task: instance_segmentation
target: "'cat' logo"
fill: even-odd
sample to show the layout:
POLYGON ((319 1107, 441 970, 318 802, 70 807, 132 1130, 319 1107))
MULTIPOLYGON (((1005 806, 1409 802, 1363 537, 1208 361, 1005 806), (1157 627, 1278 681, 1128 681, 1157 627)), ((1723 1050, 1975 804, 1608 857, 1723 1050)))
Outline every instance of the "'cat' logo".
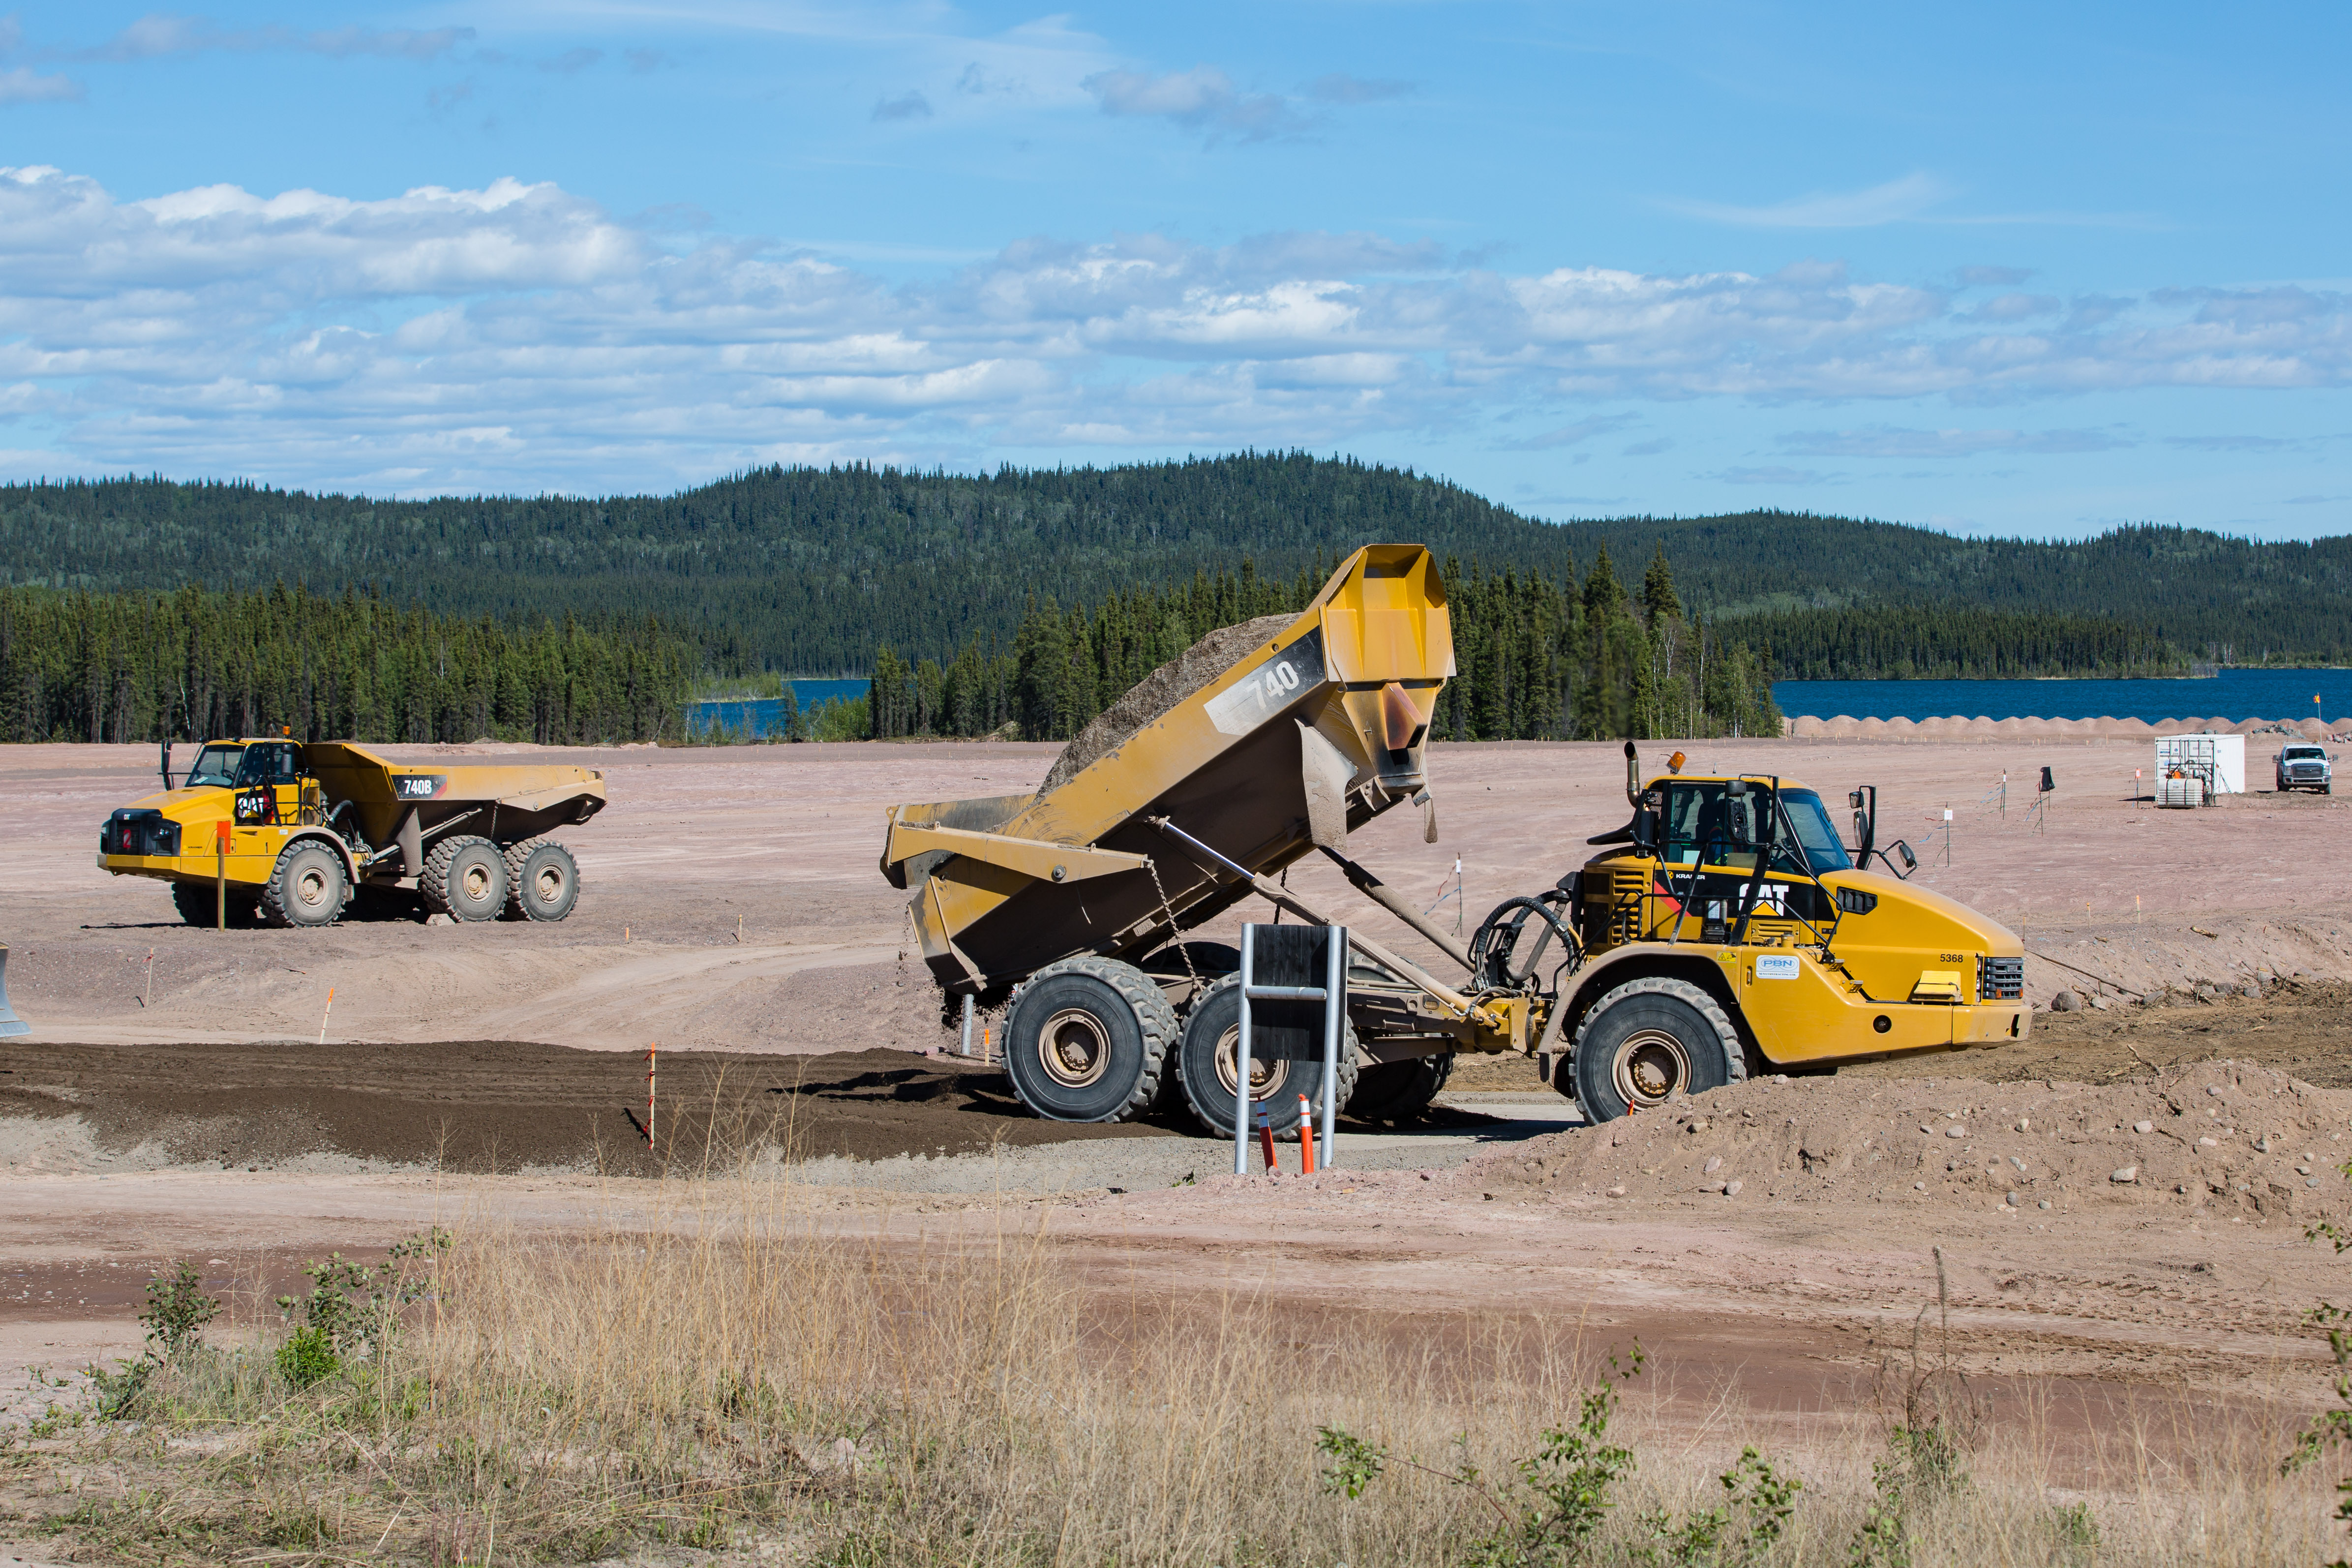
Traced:
POLYGON ((446 784, 446 775, 401 775, 394 780, 397 796, 402 799, 428 799, 436 795, 446 784))

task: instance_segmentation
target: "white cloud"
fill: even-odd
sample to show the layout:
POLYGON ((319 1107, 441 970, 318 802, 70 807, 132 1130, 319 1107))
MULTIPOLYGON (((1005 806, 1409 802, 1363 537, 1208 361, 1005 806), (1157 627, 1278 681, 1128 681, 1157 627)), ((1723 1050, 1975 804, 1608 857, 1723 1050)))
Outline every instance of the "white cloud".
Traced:
MULTIPOLYGON (((1958 193, 1943 180, 1921 171, 1864 190, 1847 193, 1816 193, 1775 204, 1751 205, 1657 197, 1654 203, 1662 209, 1707 221, 1752 227, 1811 229, 1864 228, 1906 222, 1960 226, 2045 226, 2161 229, 2168 225, 2150 214, 2056 211, 2013 213, 1957 213, 1937 211, 1958 193)), ((1963 281, 1973 282, 2013 270, 1991 268, 1963 268, 1963 281)))
POLYGON ((1534 437, 1506 444, 1512 449, 1538 450, 1572 447, 1597 437, 1616 432, 1636 422, 1636 416, 1625 414, 1592 416, 1534 437))
POLYGON ((61 75, 40 75, 28 68, 17 67, 0 72, 0 105, 77 100, 84 97, 84 89, 79 82, 61 75))
POLYGON ((1986 301, 1970 313, 1970 319, 1996 322, 2017 321, 2056 313, 2062 307, 2062 302, 2053 296, 2038 296, 2011 291, 1986 301))
POLYGON ((920 90, 909 90, 900 96, 877 100, 870 117, 877 121, 887 121, 930 118, 933 110, 927 98, 920 90))
POLYGON ((1412 83, 1392 79, 1362 79, 1345 73, 1326 74, 1310 84, 1307 90, 1307 96, 1318 101, 1351 106, 1385 100, 1407 95, 1412 90, 1412 83))
POLYGON ((1961 429, 1921 430, 1881 426, 1859 430, 1790 432, 1779 438, 1781 450, 1800 455, 1906 458, 1972 457, 1990 453, 2073 454, 2113 449, 2136 444, 2130 439, 2105 430, 2077 429, 2031 431, 2012 429, 1961 429))
POLYGON ((1742 485, 1817 486, 1837 482, 1832 476, 1809 469, 1799 469, 1777 466, 1732 468, 1709 476, 1725 483, 1742 485))
POLYGON ((2167 437, 2164 445, 2180 449, 2208 451, 2275 452, 2307 448, 2327 438, 2277 437, 2245 435, 2167 437))
POLYGON ((1752 206, 1670 199, 1659 203, 1669 210, 1717 222, 1752 226, 1802 228, 1846 228, 1874 226, 1918 217, 1952 194, 1943 182, 1925 173, 1915 173, 1859 192, 1837 194, 1815 194, 1770 205, 1752 206))
POLYGON ((1298 132, 1306 123, 1278 94, 1243 94, 1223 69, 1202 64, 1189 70, 1158 75, 1125 69, 1104 70, 1085 78, 1080 85, 1096 98, 1103 112, 1109 115, 1159 117, 1191 129, 1205 129, 1252 142, 1298 132))
MULTIPOLYGON (((766 460, 980 462, 1017 452, 1354 444, 1384 432, 1547 431, 1532 444, 1564 448, 1631 429, 1626 402, 1707 398, 1819 404, 1937 396, 1979 404, 2143 387, 2352 386, 2352 300, 2317 290, 2181 289, 2014 322, 1987 321, 1941 291, 1855 279, 1837 264, 1811 262, 1769 276, 1573 268, 1511 274, 1376 234, 1274 234, 1209 247, 1161 233, 1024 243, 889 283, 836 245, 824 254, 671 225, 624 223, 556 185, 508 180, 364 201, 302 189, 266 196, 225 184, 121 202, 88 177, 35 166, 0 171, 0 388, 15 448, 70 453, 89 470, 232 473, 373 489, 644 488, 766 460)), ((1790 457, 1930 457, 2092 450, 2123 442, 2106 431, 1863 426, 1799 431, 1780 443, 1790 457)), ((1803 483, 1811 469, 1763 466, 1727 471, 1730 483, 1803 483)))
POLYGON ((82 58, 115 61, 141 60, 188 55, 209 50, 293 49, 339 58, 370 56, 426 62, 442 57, 476 36, 470 26, 447 26, 427 30, 378 29, 356 26, 307 32, 275 25, 250 29, 224 29, 206 17, 152 13, 131 23, 104 45, 84 52, 82 58))

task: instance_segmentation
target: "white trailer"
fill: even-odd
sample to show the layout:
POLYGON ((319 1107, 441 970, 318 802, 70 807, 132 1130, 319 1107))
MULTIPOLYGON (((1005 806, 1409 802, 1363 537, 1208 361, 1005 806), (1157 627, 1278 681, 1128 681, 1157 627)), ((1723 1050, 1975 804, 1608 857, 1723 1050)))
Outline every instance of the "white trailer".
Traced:
POLYGON ((2176 773, 2201 783, 2201 799, 2208 801, 2219 795, 2242 794, 2245 791, 2245 739, 2244 735, 2206 732, 2161 737, 2155 741, 2157 795, 2162 800, 2165 782, 2176 773))

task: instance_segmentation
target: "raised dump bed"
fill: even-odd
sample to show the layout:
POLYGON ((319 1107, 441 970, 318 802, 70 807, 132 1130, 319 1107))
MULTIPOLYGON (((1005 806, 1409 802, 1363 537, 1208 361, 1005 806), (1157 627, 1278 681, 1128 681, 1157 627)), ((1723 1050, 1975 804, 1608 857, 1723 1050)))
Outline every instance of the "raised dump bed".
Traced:
POLYGON ((206 742, 183 781, 172 783, 168 744, 163 754, 163 790, 115 811, 101 828, 98 865, 111 873, 163 879, 186 922, 324 926, 353 909, 391 915, 445 913, 465 922, 502 918, 560 921, 577 900, 578 869, 570 851, 548 836, 562 826, 583 824, 606 804, 602 772, 569 764, 421 766, 394 763, 357 744, 264 738, 206 742))
MULTIPOLYGON (((1436 561, 1420 545, 1370 545, 1351 554, 1303 612, 1225 629, 1157 672, 1073 741, 1037 794, 895 806, 890 810, 881 868, 893 885, 907 889, 924 958, 945 994, 1010 1005, 1003 1022, 1006 1059, 1016 1091, 1039 1114, 1066 1120, 1115 1120, 1139 1114, 1171 1085, 1208 1127, 1232 1125, 1236 1013, 1232 949, 1178 939, 1249 896, 1276 894, 1263 879, 1384 812, 1412 802, 1434 815, 1424 767, 1429 717, 1454 664, 1448 612, 1436 561)), ((1361 1030, 1385 1003, 1394 1025, 1373 1050, 1406 1066, 1452 1043, 1406 999, 1424 994, 1391 972, 1362 971, 1352 1011, 1361 1030)), ((1319 1099, 1320 1062, 1276 1060, 1253 1075, 1255 1093, 1295 1119, 1295 1091, 1319 1099)), ((1360 1067, 1354 1053, 1343 1066, 1342 1100, 1360 1067)))

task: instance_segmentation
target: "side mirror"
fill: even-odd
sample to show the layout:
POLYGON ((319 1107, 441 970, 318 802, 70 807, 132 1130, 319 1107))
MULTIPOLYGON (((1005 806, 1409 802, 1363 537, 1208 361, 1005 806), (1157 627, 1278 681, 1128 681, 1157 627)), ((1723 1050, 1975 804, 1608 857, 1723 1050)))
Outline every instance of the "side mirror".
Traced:
POLYGON ((1904 863, 1906 869, 1906 875, 1916 869, 1918 862, 1914 852, 1905 840, 1897 840, 1893 847, 1904 863))
POLYGON ((1874 847, 1875 786, 1862 786, 1850 792, 1849 804, 1853 809, 1856 845, 1855 859, 1858 866, 1865 865, 1874 847))
POLYGON ((1725 835, 1733 847, 1742 849, 1754 847, 1759 837, 1755 805, 1750 788, 1746 780, 1733 779, 1726 787, 1724 811, 1725 835))

